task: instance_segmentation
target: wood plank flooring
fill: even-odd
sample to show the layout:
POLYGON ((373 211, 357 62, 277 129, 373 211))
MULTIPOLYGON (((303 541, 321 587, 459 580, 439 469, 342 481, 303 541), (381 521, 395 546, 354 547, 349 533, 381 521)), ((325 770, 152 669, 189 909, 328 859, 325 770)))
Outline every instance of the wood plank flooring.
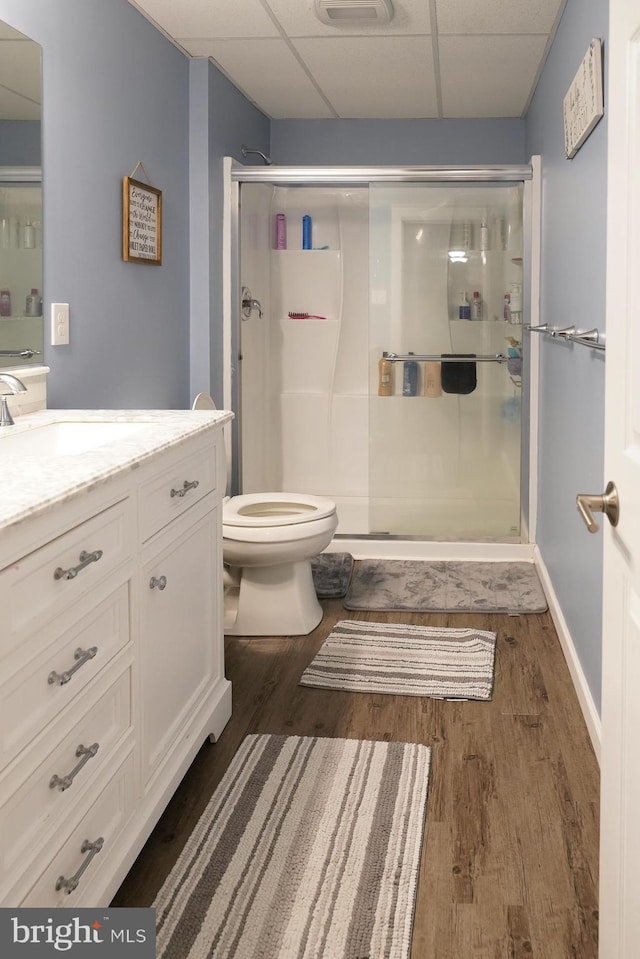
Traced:
POLYGON ((204 745, 115 898, 114 906, 149 906, 246 733, 262 732, 418 742, 432 746, 432 765, 411 958, 420 959, 597 959, 599 770, 550 615, 431 614, 347 612, 339 599, 324 601, 325 618, 318 628, 306 638, 227 638, 227 675, 233 683, 233 716, 218 743, 204 745), (298 686, 300 675, 339 618, 438 626, 472 626, 497 632, 495 689, 492 702, 459 702, 314 689, 298 686))

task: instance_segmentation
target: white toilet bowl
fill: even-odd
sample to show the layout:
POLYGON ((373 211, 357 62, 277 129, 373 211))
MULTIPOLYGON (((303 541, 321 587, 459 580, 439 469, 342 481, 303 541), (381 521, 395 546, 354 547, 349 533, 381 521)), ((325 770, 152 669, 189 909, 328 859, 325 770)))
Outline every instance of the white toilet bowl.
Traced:
MULTIPOLYGON (((225 566, 224 600, 225 610, 225 633, 229 635, 304 635, 312 631, 321 620, 323 614, 314 589, 310 560, 329 544, 337 527, 338 521, 335 503, 327 498, 301 494, 276 492, 247 494, 227 498, 223 505, 223 559, 225 566)), ((193 404, 193 410, 216 409, 210 394, 198 393, 193 404)))
POLYGON ((335 503, 329 499, 305 494, 279 493, 255 493, 232 497, 225 502, 223 509, 223 557, 227 572, 225 587, 225 634, 233 635, 303 635, 312 631, 322 619, 322 609, 317 599, 313 583, 310 560, 330 543, 338 523, 335 503))

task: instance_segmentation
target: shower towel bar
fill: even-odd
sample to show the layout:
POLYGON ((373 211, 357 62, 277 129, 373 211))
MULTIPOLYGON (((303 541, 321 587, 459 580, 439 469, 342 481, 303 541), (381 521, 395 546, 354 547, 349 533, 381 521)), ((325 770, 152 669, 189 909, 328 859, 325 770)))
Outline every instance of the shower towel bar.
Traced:
POLYGON ((26 348, 22 350, 0 350, 0 357, 23 358, 31 358, 35 355, 40 355, 40 351, 37 351, 30 348, 26 348))
POLYGON ((534 333, 540 333, 560 341, 564 341, 573 342, 601 352, 606 350, 605 335, 596 328, 585 330, 580 330, 573 326, 562 328, 552 328, 547 324, 543 324, 539 326, 529 326, 525 328, 534 333))
POLYGON ((455 354, 406 354, 387 353, 385 358, 391 362, 417 361, 418 362, 442 362, 446 363, 451 362, 490 362, 503 363, 507 361, 508 357, 502 353, 483 355, 455 354))

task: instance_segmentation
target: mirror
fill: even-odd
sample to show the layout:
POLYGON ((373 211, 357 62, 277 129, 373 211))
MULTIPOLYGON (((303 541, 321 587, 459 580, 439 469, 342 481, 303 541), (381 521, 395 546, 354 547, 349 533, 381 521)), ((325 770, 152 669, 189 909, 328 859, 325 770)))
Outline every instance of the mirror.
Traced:
POLYGON ((42 81, 41 46, 0 20, 0 368, 41 364, 43 359, 42 275, 41 102, 42 81))

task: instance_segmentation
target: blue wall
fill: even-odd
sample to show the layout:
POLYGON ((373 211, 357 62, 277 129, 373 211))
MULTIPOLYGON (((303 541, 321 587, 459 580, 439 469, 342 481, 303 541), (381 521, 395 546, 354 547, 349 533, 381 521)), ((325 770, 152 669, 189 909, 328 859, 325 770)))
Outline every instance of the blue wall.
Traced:
POLYGON ((50 365, 49 398, 51 407, 184 407, 189 401, 189 172, 188 160, 189 61, 125 0, 0 0, 0 17, 42 45, 44 94, 43 137, 45 253, 44 270, 45 318, 51 301, 70 302, 71 343, 68 347, 45 348, 45 361, 50 365), (124 263, 121 258, 121 181, 142 160, 153 184, 163 191, 163 265, 157 266, 124 263))
MULTIPOLYGON (((605 328, 606 198, 607 121, 605 116, 573 159, 567 160, 564 153, 562 101, 592 38, 604 39, 605 61, 608 30, 608 3, 603 0, 569 0, 526 120, 526 154, 541 154, 543 175, 541 320, 553 327, 605 328)), ((600 706, 602 589, 602 535, 589 535, 574 506, 577 492, 601 492, 606 484, 603 474, 604 438, 604 356, 579 346, 570 347, 542 338, 540 359, 538 544, 573 639, 596 706, 600 706)))
POLYGON ((191 88, 190 101, 191 233, 191 398, 201 391, 211 392, 218 406, 222 407, 223 367, 222 337, 223 321, 222 261, 223 255, 223 157, 229 156, 246 164, 263 163, 259 158, 242 158, 241 147, 245 143, 265 152, 269 150, 270 121, 245 98, 212 63, 205 59, 190 61, 191 88))
POLYGON ((523 119, 441 120, 364 120, 276 120, 271 122, 271 155, 275 163, 290 165, 413 165, 522 163, 526 161, 523 119))

